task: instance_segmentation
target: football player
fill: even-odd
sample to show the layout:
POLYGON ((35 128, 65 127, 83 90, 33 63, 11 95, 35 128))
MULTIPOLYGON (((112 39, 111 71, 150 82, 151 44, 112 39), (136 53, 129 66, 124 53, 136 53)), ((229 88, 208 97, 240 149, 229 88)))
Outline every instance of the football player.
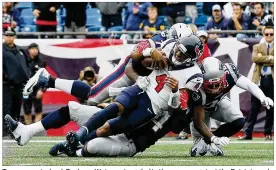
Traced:
MULTIPOLYGON (((99 81, 96 85, 92 87, 80 81, 74 80, 67 80, 53 77, 44 69, 40 69, 28 82, 25 87, 23 91, 23 96, 28 96, 33 90, 33 86, 39 86, 45 89, 48 88, 56 88, 83 100, 87 100, 89 105, 96 105, 100 103, 109 97, 109 87, 126 87, 133 84, 135 81, 130 80, 125 73, 126 65, 130 69, 141 75, 137 77, 137 83, 143 82, 143 78, 142 76, 146 76, 150 74, 151 70, 140 68, 143 67, 140 60, 142 55, 145 48, 151 48, 153 53, 157 53, 159 52, 154 50, 155 49, 160 47, 161 43, 169 38, 173 38, 177 39, 186 36, 191 35, 192 31, 188 25, 180 23, 174 25, 168 30, 155 35, 150 39, 143 41, 136 45, 130 56, 124 57, 120 59, 119 65, 115 67, 113 72, 109 75, 99 81)), ((162 58, 152 58, 156 64, 160 68, 164 67, 164 62, 162 58)))
POLYGON ((197 92, 193 92, 191 97, 193 106, 194 117, 193 122, 194 125, 191 125, 191 130, 194 140, 194 145, 191 149, 191 156, 196 156, 197 154, 204 155, 209 151, 214 155, 223 155, 223 151, 219 148, 219 150, 213 150, 214 147, 214 143, 218 145, 223 145, 223 139, 221 143, 216 143, 217 137, 221 137, 223 136, 230 137, 240 131, 244 126, 245 120, 241 111, 237 107, 233 105, 229 98, 226 96, 233 86, 236 86, 248 91, 253 95, 260 100, 263 105, 268 108, 273 107, 273 102, 270 98, 266 97, 256 84, 252 82, 247 78, 239 73, 237 68, 234 64, 228 63, 221 64, 221 61, 213 57, 204 59, 201 67, 202 69, 204 82, 202 86, 197 92), (210 133, 209 128, 210 118, 226 123, 219 127, 212 133, 210 133), (211 145, 207 145, 213 142, 215 142, 211 145))

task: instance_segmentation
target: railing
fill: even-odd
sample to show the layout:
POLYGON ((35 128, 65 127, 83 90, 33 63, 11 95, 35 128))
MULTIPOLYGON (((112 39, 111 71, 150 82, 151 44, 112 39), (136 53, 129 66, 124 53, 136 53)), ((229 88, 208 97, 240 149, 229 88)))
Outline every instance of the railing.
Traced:
MULTIPOLYGON (((108 35, 129 34, 140 35, 149 34, 149 32, 141 31, 97 31, 93 32, 18 32, 17 35, 20 36, 36 36, 40 38, 42 36, 56 36, 73 35, 77 36, 80 35, 84 35, 88 36, 97 35, 108 35)), ((240 31, 234 30, 207 30, 209 31, 205 31, 209 34, 213 33, 220 34, 238 34, 236 33, 250 34, 261 33, 261 31, 255 30, 238 30, 240 31)), ((154 32, 157 33, 159 32, 154 32)))

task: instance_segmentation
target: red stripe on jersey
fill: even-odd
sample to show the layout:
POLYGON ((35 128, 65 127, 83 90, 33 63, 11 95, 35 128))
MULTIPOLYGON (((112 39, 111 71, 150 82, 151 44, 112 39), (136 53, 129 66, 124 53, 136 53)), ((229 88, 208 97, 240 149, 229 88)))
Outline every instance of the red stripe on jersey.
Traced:
POLYGON ((189 96, 187 91, 185 90, 180 90, 180 107, 182 110, 186 110, 188 106, 188 102, 189 96))

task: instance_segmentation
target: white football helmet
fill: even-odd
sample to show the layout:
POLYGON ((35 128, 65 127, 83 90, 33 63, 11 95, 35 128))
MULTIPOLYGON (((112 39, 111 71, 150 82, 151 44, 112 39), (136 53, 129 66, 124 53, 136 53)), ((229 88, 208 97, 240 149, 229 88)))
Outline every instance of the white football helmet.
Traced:
POLYGON ((168 38, 172 38, 177 39, 189 36, 193 34, 193 33, 190 27, 187 25, 183 23, 178 23, 176 24, 175 24, 169 29, 168 34, 168 38))

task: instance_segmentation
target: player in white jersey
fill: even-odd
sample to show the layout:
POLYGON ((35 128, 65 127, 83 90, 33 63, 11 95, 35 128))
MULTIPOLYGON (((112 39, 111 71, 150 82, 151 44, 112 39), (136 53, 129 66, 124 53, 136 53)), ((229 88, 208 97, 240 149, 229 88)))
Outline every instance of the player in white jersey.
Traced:
POLYGON ((216 155, 223 155, 223 151, 214 144, 221 145, 220 143, 211 143, 211 141, 216 141, 218 137, 230 137, 240 131, 244 126, 245 121, 242 112, 237 107, 233 105, 229 98, 226 96, 233 86, 236 86, 248 91, 253 95, 260 100, 261 103, 269 109, 273 106, 273 102, 270 98, 266 97, 256 84, 250 81, 250 80, 239 73, 235 65, 231 63, 226 63, 222 64, 217 58, 210 57, 203 60, 202 67, 204 81, 202 86, 197 92, 193 92, 191 97, 193 106, 194 118, 194 125, 191 125, 191 130, 194 140, 194 145, 191 150, 191 156, 196 156, 197 154, 203 155, 210 151, 211 154, 216 155), (212 134, 209 130, 210 126, 210 117, 218 121, 226 123, 217 128, 212 134), (203 135, 202 139, 201 133, 203 135))
POLYGON ((165 31, 155 35, 150 39, 143 41, 136 45, 136 46, 130 56, 122 57, 118 65, 114 69, 111 74, 101 79, 95 86, 91 87, 83 82, 79 81, 56 78, 52 76, 44 69, 40 69, 28 82, 25 87, 23 91, 23 96, 28 96, 33 90, 33 86, 38 86, 44 89, 49 88, 56 88, 74 96, 83 100, 87 100, 89 105, 96 105, 102 102, 109 97, 109 88, 112 87, 116 88, 125 87, 132 85, 135 81, 130 80, 125 73, 126 66, 134 68, 132 69, 142 76, 147 76, 150 72, 149 70, 141 69, 142 66, 141 61, 136 61, 137 56, 141 56, 144 49, 149 47, 154 49, 159 48, 161 43, 169 38, 174 38, 176 39, 192 34, 192 31, 187 24, 178 23, 173 25, 168 31, 165 31))
MULTIPOLYGON (((76 148, 79 142, 84 143, 94 138, 118 134, 126 132, 146 122, 154 117, 154 116, 162 113, 168 111, 169 103, 176 103, 180 96, 180 100, 187 100, 187 93, 198 89, 203 81, 201 71, 196 62, 198 58, 202 53, 203 47, 200 38, 195 35, 190 35, 190 36, 177 40, 171 39, 164 42, 162 46, 162 49, 166 54, 168 66, 166 69, 158 70, 154 70, 148 77, 148 81, 149 87, 142 89, 137 86, 128 87, 122 91, 108 107, 101 111, 95 116, 91 117, 77 132, 69 132, 66 138, 69 144, 72 148, 76 148), (173 92, 171 88, 175 83, 177 81, 179 81, 179 91, 173 92)), ((149 49, 149 57, 151 49, 149 49)), ((180 106, 184 108, 188 106, 180 106)), ((145 52, 144 56, 147 56, 145 52)))

